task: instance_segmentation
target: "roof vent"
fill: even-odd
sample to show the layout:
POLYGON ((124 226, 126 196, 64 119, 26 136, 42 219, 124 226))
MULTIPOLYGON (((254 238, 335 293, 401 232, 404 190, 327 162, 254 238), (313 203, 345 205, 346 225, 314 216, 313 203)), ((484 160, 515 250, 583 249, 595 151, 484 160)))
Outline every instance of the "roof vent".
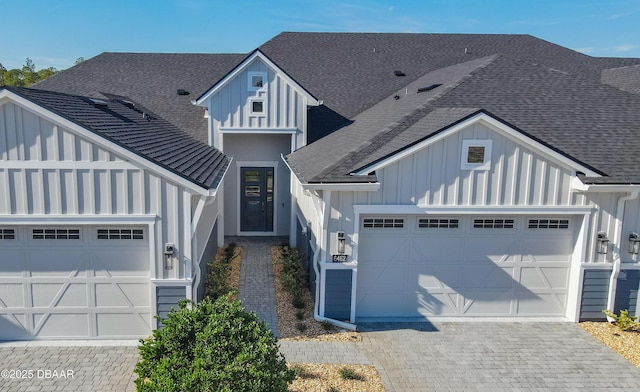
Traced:
POLYGON ((89 99, 93 104, 95 106, 105 107, 108 105, 106 101, 99 99, 93 98, 89 98, 89 99))
POLYGON ((432 85, 425 87, 419 88, 417 91, 418 93, 427 92, 432 90, 442 85, 443 84, 432 84, 432 85))
POLYGON ((182 95, 183 96, 191 94, 187 91, 183 89, 178 89, 177 92, 178 95, 182 95))
POLYGON ((399 77, 406 76, 406 74, 404 72, 397 70, 395 72, 394 70, 394 75, 399 77))
POLYGON ((135 107, 135 103, 131 101, 127 100, 122 100, 121 102, 126 106, 132 109, 136 108, 135 107))

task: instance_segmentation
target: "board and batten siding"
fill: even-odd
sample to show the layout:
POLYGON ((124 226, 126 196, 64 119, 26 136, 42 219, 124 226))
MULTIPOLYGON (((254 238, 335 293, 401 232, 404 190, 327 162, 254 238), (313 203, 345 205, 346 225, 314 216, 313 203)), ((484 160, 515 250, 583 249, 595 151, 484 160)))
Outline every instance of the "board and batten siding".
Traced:
POLYGON ((185 249, 191 248, 191 239, 187 237, 185 226, 192 218, 185 215, 190 209, 191 194, 184 188, 145 169, 67 129, 12 102, 6 102, 0 106, 0 216, 28 216, 32 215, 69 216, 152 215, 157 216, 155 237, 156 241, 157 279, 183 279, 192 273, 186 272, 184 261, 171 270, 163 269, 163 244, 167 242, 175 243, 179 261, 183 259, 185 249))
POLYGON ((298 129, 299 131, 296 136, 296 148, 303 146, 306 140, 303 133, 306 128, 306 117, 307 99, 300 91, 283 79, 280 73, 270 68, 259 59, 256 59, 226 85, 221 88, 209 101, 208 107, 211 125, 214 132, 213 145, 220 148, 220 128, 229 128, 298 129), (249 89, 249 74, 256 72, 267 73, 267 82, 262 89, 255 91, 249 89), (251 112, 251 101, 254 98, 264 99, 265 114, 255 114, 251 112))
MULTIPOLYGON (((356 225, 353 205, 403 205, 463 207, 489 206, 494 207, 582 206, 590 204, 585 195, 572 192, 571 185, 574 173, 571 169, 507 136, 492 129, 482 122, 477 122, 404 158, 376 171, 377 177, 381 184, 379 190, 374 192, 332 192, 331 205, 330 233, 343 230, 351 240, 356 225), (492 140, 491 163, 489 170, 461 170, 462 140, 492 140)), ((330 251, 334 251, 337 245, 335 235, 330 235, 330 251)), ((347 246, 349 252, 351 244, 348 239, 347 246)))

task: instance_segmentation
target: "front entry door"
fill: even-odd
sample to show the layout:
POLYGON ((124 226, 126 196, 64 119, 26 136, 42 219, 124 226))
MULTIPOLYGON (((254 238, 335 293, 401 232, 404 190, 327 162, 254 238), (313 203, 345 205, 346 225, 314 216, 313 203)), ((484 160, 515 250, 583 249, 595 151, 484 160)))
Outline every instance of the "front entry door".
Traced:
POLYGON ((269 167, 241 167, 241 225, 240 230, 244 232, 273 232, 273 224, 274 169, 269 167))

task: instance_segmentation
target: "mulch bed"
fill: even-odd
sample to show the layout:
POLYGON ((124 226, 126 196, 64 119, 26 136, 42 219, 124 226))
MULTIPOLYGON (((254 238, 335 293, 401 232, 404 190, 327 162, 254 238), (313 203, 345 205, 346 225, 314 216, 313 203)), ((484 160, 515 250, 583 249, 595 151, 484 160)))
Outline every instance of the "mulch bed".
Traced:
POLYGON ((638 367, 640 367, 640 332, 632 331, 623 331, 614 325, 607 322, 582 322, 577 324, 597 339, 610 348, 618 353, 638 367))
POLYGON ((304 309, 301 310, 293 308, 291 295, 284 289, 279 279, 283 274, 281 265, 278 261, 280 258, 281 247, 272 247, 273 270, 276 283, 276 293, 278 320, 279 325, 278 332, 282 340, 312 340, 335 341, 361 341, 361 337, 359 333, 354 331, 347 331, 326 323, 321 323, 315 320, 313 316, 314 300, 309 288, 303 291, 304 309))
POLYGON ((303 372, 289 387, 289 391, 294 392, 304 392, 313 391, 324 392, 333 390, 343 392, 384 392, 385 390, 379 375, 374 366, 368 365, 348 365, 326 364, 287 364, 290 366, 299 366, 303 368, 303 372), (350 368, 355 372, 359 379, 343 379, 340 375, 339 370, 345 367, 350 368))

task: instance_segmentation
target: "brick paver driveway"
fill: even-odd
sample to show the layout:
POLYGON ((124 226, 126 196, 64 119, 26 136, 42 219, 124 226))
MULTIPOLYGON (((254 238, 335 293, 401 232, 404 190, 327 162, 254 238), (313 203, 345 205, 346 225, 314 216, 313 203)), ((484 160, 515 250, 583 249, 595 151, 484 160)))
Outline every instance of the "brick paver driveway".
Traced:
POLYGON ((466 322, 462 323, 425 323, 359 324, 360 329, 365 331, 360 349, 374 364, 381 374, 386 387, 390 391, 571 391, 601 391, 609 389, 628 390, 638 390, 640 383, 640 370, 622 357, 603 345, 573 323, 502 323, 466 322))
POLYGON ((59 391, 123 392, 135 390, 133 382, 135 378, 133 372, 135 365, 139 358, 138 349, 134 346, 111 347, 107 346, 41 346, 31 343, 25 347, 4 344, 0 344, 0 391, 30 392, 59 391))

